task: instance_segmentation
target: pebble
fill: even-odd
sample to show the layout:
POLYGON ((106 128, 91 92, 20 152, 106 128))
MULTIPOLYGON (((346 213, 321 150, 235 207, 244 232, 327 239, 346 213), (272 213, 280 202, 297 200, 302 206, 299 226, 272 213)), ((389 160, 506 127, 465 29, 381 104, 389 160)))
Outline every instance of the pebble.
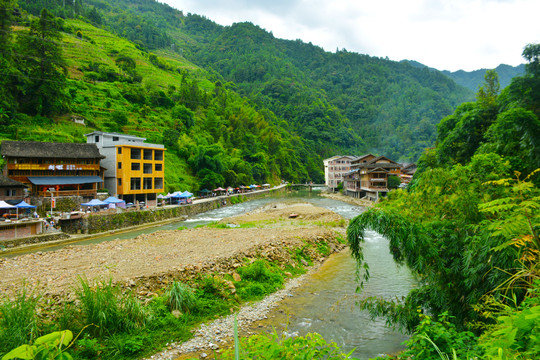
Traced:
MULTIPOLYGON (((169 360, 174 359, 182 354, 195 352, 203 350, 215 350, 220 348, 219 343, 226 343, 225 339, 234 337, 234 321, 235 315, 232 314, 209 323, 200 325, 194 332, 194 337, 186 342, 180 343, 174 342, 169 344, 167 350, 163 351, 148 358, 145 360, 169 360)), ((259 302, 243 306, 236 314, 237 324, 239 331, 245 331, 253 322, 266 319, 270 310, 277 306, 282 299, 293 296, 292 291, 303 283, 312 272, 316 270, 316 267, 312 267, 309 272, 296 278, 288 280, 284 288, 274 293, 269 295, 259 302)), ((201 359, 207 358, 208 354, 204 352, 199 355, 201 359)))

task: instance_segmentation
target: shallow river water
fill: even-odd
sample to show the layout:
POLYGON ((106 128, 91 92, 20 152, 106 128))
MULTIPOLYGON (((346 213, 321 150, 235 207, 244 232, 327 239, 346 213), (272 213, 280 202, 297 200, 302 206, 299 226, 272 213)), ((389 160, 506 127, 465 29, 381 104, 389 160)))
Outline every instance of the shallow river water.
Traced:
MULTIPOLYGON (((365 259, 369 263, 371 277, 360 294, 356 294, 355 263, 348 251, 333 255, 301 286, 294 291, 294 295, 282 301, 261 325, 261 330, 285 332, 292 335, 304 335, 310 332, 318 332, 328 341, 335 341, 346 353, 355 348, 353 356, 362 359, 372 358, 385 353, 394 353, 403 348, 401 344, 407 337, 386 327, 383 319, 372 321, 367 313, 359 310, 355 303, 357 299, 375 295, 390 298, 405 296, 415 283, 414 279, 406 268, 397 266, 389 253, 387 240, 375 232, 366 232, 365 259)), ((276 200, 303 200, 331 210, 350 220, 364 210, 360 207, 321 197, 316 192, 310 193, 305 191, 284 194, 279 196, 255 200, 210 211, 193 217, 185 221, 170 223, 166 225, 86 240, 73 245, 95 243, 119 238, 124 239, 133 238, 144 233, 201 225, 227 217, 251 211, 276 200)), ((48 251, 58 249, 59 247, 37 249, 36 251, 48 251)))

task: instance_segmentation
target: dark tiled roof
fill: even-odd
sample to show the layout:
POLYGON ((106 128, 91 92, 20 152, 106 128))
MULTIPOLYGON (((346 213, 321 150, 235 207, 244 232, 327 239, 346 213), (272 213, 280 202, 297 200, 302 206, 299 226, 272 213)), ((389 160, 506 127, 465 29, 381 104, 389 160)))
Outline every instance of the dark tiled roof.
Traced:
POLYGON ((21 183, 17 181, 4 176, 0 174, 0 187, 27 187, 26 185, 21 183))
POLYGON ((88 159, 105 158, 99 152, 98 148, 95 144, 81 143, 57 143, 41 142, 19 141, 2 141, 1 152, 2 156, 9 157, 42 158, 61 158, 84 159, 88 159))

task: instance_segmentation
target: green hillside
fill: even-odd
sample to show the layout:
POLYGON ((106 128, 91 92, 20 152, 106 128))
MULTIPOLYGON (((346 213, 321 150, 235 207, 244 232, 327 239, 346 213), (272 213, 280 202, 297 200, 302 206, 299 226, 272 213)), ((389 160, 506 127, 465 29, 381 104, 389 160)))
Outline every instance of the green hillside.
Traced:
POLYGON ((1 71, 8 75, 4 80, 0 137, 5 139, 85 142, 84 134, 96 130, 123 132, 144 137, 150 142, 165 143, 167 150, 166 190, 187 188, 193 191, 206 187, 287 181, 323 181, 322 159, 338 154, 360 154, 368 151, 385 155, 398 160, 416 160, 425 149, 434 145, 437 121, 453 112, 454 108, 473 95, 438 72, 343 50, 331 54, 304 42, 277 39, 270 33, 250 23, 244 23, 223 27, 199 15, 187 14, 151 0, 95 0, 68 2, 53 0, 22 2, 17 6, 10 0, 2 0, 3 8, 16 10, 2 13, 4 50, 1 71), (46 22, 41 15, 41 8, 48 8, 51 15, 46 22), (72 123, 72 118, 84 118, 85 126, 72 123), (51 52, 39 52, 47 44, 51 52))

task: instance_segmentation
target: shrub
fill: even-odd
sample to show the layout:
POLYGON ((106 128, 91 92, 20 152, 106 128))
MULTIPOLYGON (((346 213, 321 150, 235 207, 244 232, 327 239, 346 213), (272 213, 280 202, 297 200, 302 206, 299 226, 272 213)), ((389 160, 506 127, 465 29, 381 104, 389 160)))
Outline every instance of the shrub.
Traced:
POLYGON ((288 337, 284 335, 278 335, 275 331, 271 334, 255 335, 248 338, 244 338, 240 340, 239 349, 229 349, 224 351, 218 359, 283 359, 330 359, 334 360, 347 359, 354 359, 350 356, 354 350, 347 354, 343 353, 335 342, 327 343, 320 334, 314 333, 309 333, 305 336, 292 337, 288 337), (239 356, 235 357, 235 350, 238 350, 239 356))
POLYGON ((165 294, 166 303, 170 311, 177 310, 187 313, 191 312, 195 308, 196 304, 196 299, 192 289, 188 286, 180 282, 174 281, 172 285, 168 288, 165 294))

